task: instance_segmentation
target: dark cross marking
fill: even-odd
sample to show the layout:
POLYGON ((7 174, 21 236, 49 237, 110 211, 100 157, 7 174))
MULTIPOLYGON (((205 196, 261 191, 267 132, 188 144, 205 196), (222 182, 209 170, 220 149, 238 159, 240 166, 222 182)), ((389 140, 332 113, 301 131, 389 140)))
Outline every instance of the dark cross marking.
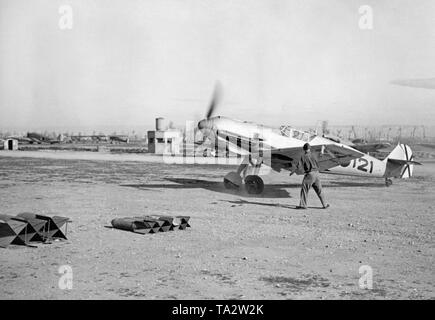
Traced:
MULTIPOLYGON (((405 153, 406 160, 408 161, 412 160, 413 156, 409 157, 406 145, 404 145, 405 153)), ((404 172, 408 170, 409 177, 411 177, 410 165, 408 164, 407 164, 404 169, 402 175, 403 176, 404 172)))

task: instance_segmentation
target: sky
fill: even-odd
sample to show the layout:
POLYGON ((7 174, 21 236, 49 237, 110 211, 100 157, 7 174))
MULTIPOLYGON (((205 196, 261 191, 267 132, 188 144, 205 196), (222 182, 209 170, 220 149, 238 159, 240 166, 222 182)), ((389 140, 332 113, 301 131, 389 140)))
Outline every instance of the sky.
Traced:
POLYGON ((0 0, 0 129, 33 129, 56 128, 60 130, 142 127, 153 127, 155 118, 160 116, 181 126, 187 120, 198 120, 204 117, 216 80, 222 84, 223 95, 216 114, 271 125, 311 126, 324 119, 336 125, 435 125, 435 89, 394 84, 409 79, 434 79, 435 72, 435 0, 385 0, 372 1, 336 0, 214 0, 155 0, 151 1, 121 0, 0 0), (369 5, 373 14, 373 29, 360 29, 359 24, 362 15, 358 8, 369 5), (61 29, 59 8, 66 4, 72 9, 72 29, 61 29))

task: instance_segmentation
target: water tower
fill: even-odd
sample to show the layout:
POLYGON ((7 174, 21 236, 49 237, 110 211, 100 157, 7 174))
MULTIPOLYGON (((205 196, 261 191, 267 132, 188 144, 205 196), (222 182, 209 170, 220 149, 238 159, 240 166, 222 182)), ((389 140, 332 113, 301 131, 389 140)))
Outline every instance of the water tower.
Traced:
POLYGON ((165 119, 163 117, 160 117, 156 118, 156 131, 164 131, 168 128, 166 128, 165 119))

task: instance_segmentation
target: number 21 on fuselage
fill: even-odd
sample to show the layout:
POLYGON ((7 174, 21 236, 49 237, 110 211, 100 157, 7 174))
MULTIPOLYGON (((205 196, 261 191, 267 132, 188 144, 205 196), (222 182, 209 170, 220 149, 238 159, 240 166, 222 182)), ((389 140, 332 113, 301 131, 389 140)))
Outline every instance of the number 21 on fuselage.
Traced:
POLYGON ((386 168, 386 164, 382 161, 369 155, 364 155, 363 157, 351 160, 350 162, 336 167, 331 168, 327 171, 330 173, 344 174, 349 175, 368 176, 383 177, 385 173, 386 168))

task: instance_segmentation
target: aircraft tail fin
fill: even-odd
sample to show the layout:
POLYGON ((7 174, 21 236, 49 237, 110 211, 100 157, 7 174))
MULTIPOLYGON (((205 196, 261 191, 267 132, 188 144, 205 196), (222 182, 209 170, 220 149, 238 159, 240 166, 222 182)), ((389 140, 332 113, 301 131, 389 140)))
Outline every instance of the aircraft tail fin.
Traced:
POLYGON ((414 161, 414 157, 411 148, 407 145, 399 143, 392 151, 383 161, 387 164, 385 176, 388 177, 402 178, 406 179, 411 177, 413 173, 414 165, 421 165, 421 163, 414 161))

